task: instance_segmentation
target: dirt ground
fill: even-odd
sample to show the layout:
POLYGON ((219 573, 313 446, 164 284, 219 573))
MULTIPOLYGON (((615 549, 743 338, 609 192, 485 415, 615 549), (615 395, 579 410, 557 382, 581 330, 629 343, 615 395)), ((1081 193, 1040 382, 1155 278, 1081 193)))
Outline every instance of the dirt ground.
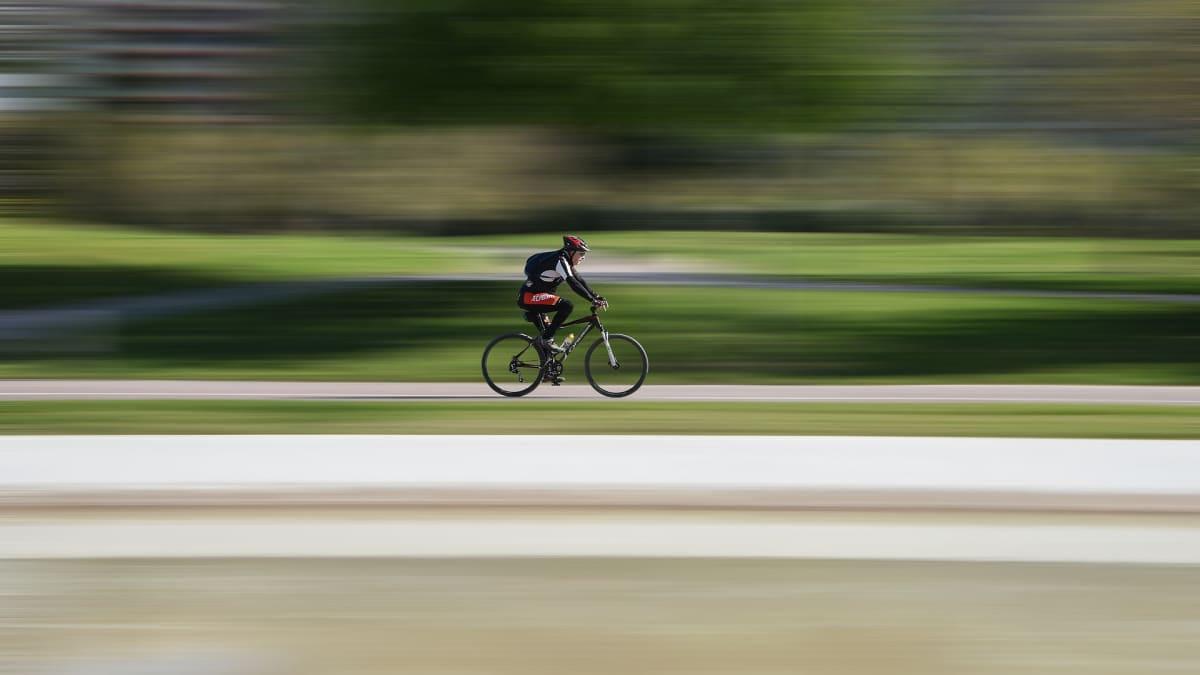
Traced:
POLYGON ((1200 568, 1183 566, 914 562, 850 562, 790 560, 534 559, 284 559, 0 561, 0 673, 16 675, 258 675, 460 675, 479 673, 538 675, 645 673, 780 675, 787 673, 846 675, 1178 674, 1200 672, 1200 568))

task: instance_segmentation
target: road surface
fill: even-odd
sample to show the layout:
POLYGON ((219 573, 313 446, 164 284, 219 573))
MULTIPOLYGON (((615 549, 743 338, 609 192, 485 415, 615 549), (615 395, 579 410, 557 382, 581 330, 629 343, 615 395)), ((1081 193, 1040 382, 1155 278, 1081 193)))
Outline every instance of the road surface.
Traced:
MULTIPOLYGON (((102 436, 0 436, 0 510, 46 508, 339 507, 732 510, 762 512, 786 510, 1015 512, 1200 514, 1200 441, 938 437, 704 436, 542 436, 536 444, 519 435, 451 435, 106 435, 102 436)), ((1 553, 14 539, 0 533, 1 553)))
MULTIPOLYGON (((992 385, 647 385, 633 396, 633 401, 738 401, 908 403, 1071 403, 1165 405, 1200 405, 1200 386, 992 385)), ((168 399, 255 400, 312 399, 325 400, 507 400, 494 394, 482 383, 400 383, 141 380, 0 380, 0 400, 133 400, 168 399)), ((586 385, 567 385, 560 387, 542 386, 529 397, 564 399, 606 400, 586 385)))

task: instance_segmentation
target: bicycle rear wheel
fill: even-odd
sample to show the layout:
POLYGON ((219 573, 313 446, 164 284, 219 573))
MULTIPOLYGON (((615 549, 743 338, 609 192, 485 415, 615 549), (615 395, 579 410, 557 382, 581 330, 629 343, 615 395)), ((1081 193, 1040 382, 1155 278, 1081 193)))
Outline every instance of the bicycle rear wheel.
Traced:
POLYGON ((492 390, 504 396, 517 397, 525 395, 537 388, 542 381, 544 370, 544 363, 538 350, 533 343, 533 338, 523 334, 515 333, 498 336, 492 340, 484 350, 481 362, 482 370, 485 381, 492 390))
POLYGON ((648 373, 648 357, 643 347, 632 337, 621 334, 608 334, 608 341, 611 351, 611 358, 603 338, 593 343, 586 353, 584 363, 586 377, 593 388, 602 395, 610 397, 625 397, 637 391, 644 382, 648 373))

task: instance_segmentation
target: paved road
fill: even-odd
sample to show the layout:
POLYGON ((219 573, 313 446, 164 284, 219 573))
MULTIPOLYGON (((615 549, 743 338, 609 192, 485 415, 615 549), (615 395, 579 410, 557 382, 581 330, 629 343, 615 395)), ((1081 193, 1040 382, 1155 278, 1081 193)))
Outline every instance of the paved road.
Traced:
MULTIPOLYGON (((1200 405, 1200 386, 992 385, 646 385, 631 400, 650 401, 718 401, 964 403, 999 402, 1170 405, 1200 405)), ((404 400, 476 400, 509 401, 494 394, 483 383, 400 383, 139 380, 0 380, 0 400, 44 400, 239 399, 404 400)), ((564 399, 606 400, 584 384, 558 387, 543 386, 529 397, 564 399)))
POLYGON ((604 558, 668 558, 865 560, 1124 563, 1194 565, 1200 562, 1200 526, 1195 519, 1176 516, 1140 517, 1135 524, 1118 519, 1042 520, 1035 516, 981 522, 975 516, 929 519, 871 514, 850 520, 843 514, 802 513, 733 515, 590 511, 480 515, 460 512, 400 512, 387 515, 339 512, 216 515, 209 512, 183 510, 165 514, 22 515, 17 523, 0 518, 0 560, 262 558, 604 558))
POLYGON ((547 437, 537 446, 518 436, 219 436, 0 436, 0 558, 275 557, 315 556, 488 557, 492 556, 802 558, 1196 563, 1200 561, 1200 441, 952 438, 822 437, 591 436, 547 437))
POLYGON ((330 505, 584 507, 901 510, 967 510, 1200 513, 1200 441, 1003 438, 760 436, 542 436, 537 444, 513 435, 203 435, 69 436, 0 436, 0 505, 151 506, 243 505, 308 506, 330 505))
POLYGON ((694 489, 700 494, 719 489, 925 491, 982 491, 1015 490, 1029 494, 1200 495, 1200 440, 1084 439, 844 436, 546 435, 536 443, 518 435, 258 435, 60 435, 0 436, 0 489, 204 488, 208 486, 237 486, 241 488, 316 488, 369 487, 431 490, 694 489))

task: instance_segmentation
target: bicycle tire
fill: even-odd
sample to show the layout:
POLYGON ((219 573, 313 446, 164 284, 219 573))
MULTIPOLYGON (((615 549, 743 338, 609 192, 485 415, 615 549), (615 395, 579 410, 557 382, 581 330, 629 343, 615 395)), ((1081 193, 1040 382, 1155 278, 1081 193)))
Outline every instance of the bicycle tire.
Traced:
MULTIPOLYGON (((511 397, 519 397, 529 394, 541 384, 545 371, 545 357, 534 343, 533 338, 522 333, 510 333, 498 336, 489 342, 485 348, 481 360, 481 369, 485 381, 491 389, 502 396, 511 397), (513 339, 524 341, 527 345, 526 350, 532 348, 538 359, 539 365, 531 383, 526 387, 518 389, 507 389, 499 385, 488 368, 488 357, 492 350, 503 341, 513 339)), ((516 358, 521 352, 519 352, 512 357, 516 358)))
MULTIPOLYGON (((645 381, 649 371, 648 355, 640 343, 630 336, 622 334, 608 334, 609 341, 626 341, 634 347, 640 358, 641 369, 638 379, 631 387, 619 391, 609 390, 600 385, 593 374, 592 365, 592 358, 597 349, 602 346, 604 342, 603 338, 596 340, 589 348, 585 355, 584 362, 584 368, 587 379, 592 388, 602 395, 612 398, 619 398, 631 395, 639 389, 645 381)), ((607 366, 607 358, 605 353, 605 363, 607 366)))

